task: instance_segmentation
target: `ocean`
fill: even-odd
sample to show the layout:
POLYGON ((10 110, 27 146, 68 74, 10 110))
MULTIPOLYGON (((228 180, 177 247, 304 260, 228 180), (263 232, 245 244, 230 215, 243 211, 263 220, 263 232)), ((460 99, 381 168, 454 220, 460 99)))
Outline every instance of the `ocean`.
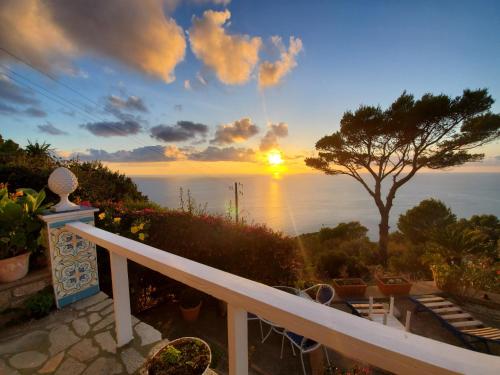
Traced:
MULTIPOLYGON (((228 213, 229 201, 234 207, 234 192, 231 188, 235 182, 241 183, 242 195, 239 196, 240 216, 250 223, 264 223, 272 228, 293 236, 304 233, 317 231, 324 226, 334 226, 341 222, 359 221, 369 229, 369 236, 374 240, 378 238, 379 213, 372 199, 360 184, 348 176, 331 176, 311 174, 283 176, 279 179, 268 176, 233 176, 210 177, 186 176, 131 176, 141 191, 154 201, 169 208, 178 208, 180 204, 179 191, 182 187, 186 195, 188 189, 198 204, 205 205, 209 212, 223 214, 228 213)), ((459 218, 463 217, 467 218, 475 214, 492 214, 500 217, 500 174, 474 173, 444 173, 424 173, 417 175, 404 186, 397 193, 391 213, 391 230, 395 230, 399 215, 423 200, 431 197, 442 200, 459 218)))

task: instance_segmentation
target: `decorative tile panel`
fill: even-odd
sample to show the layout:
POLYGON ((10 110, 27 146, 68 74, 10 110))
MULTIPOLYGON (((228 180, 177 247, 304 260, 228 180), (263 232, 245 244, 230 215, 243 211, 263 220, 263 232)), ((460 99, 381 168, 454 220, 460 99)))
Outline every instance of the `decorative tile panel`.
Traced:
POLYGON ((75 234, 67 230, 64 225, 70 222, 80 221, 90 225, 94 225, 93 211, 87 212, 87 215, 82 215, 82 211, 77 211, 75 217, 71 218, 71 213, 69 212, 61 216, 59 220, 51 220, 50 215, 42 216, 43 221, 47 221, 49 237, 50 260, 55 297, 57 305, 59 308, 96 293, 99 291, 98 272, 96 249, 95 244, 86 240, 75 234))

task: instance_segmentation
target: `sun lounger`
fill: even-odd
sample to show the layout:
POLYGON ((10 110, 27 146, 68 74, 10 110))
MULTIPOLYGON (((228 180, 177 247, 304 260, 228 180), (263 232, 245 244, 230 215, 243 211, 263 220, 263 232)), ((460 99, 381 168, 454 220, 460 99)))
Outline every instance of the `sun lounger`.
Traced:
POLYGON ((487 352, 490 352, 489 344, 492 343, 500 344, 500 328, 489 327, 466 311, 452 302, 441 296, 432 295, 411 296, 410 299, 418 305, 415 312, 426 311, 433 313, 439 319, 441 323, 453 333, 468 347, 474 350, 479 350, 472 345, 479 342, 484 344, 487 352))
POLYGON ((382 324, 399 329, 404 330, 409 328, 409 319, 406 328, 394 315, 394 299, 391 298, 389 306, 387 309, 387 304, 378 303, 374 303, 372 298, 365 300, 345 301, 350 308, 353 314, 373 321, 382 324))

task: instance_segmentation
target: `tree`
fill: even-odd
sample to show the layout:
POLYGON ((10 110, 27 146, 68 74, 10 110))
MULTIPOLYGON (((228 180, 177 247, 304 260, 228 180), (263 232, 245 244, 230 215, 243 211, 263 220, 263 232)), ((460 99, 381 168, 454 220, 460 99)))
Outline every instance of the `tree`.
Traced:
POLYGON ((454 98, 444 95, 425 94, 418 100, 405 92, 386 110, 372 106, 361 106, 354 113, 349 111, 344 114, 340 124, 340 130, 319 140, 316 144, 318 156, 305 159, 306 164, 329 175, 345 174, 354 178, 363 186, 374 200, 380 214, 379 235, 379 251, 382 264, 386 264, 389 228, 389 216, 397 191, 423 168, 441 169, 481 160, 485 155, 469 152, 473 149, 497 138, 500 134, 500 114, 494 114, 489 111, 494 101, 485 89, 478 90, 464 90, 462 95, 454 98), (383 194, 383 187, 388 191, 383 194))
POLYGON ((414 244, 422 244, 428 241, 436 229, 441 229, 455 222, 456 222, 456 217, 448 207, 441 201, 433 199, 422 200, 417 206, 410 209, 400 216, 397 224, 399 231, 401 231, 405 238, 414 244))

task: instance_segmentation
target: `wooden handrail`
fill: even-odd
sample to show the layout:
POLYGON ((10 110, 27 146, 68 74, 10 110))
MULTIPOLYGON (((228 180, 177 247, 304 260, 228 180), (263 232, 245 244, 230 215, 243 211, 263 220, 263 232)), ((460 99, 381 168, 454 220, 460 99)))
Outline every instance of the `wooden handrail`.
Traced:
MULTIPOLYGON (((444 343, 372 322, 324 305, 318 304, 273 288, 199 263, 121 236, 102 230, 81 222, 75 222, 65 225, 68 230, 106 249, 112 253, 131 260, 224 301, 235 311, 248 311, 304 336, 311 338, 344 355, 395 373, 408 374, 498 374, 500 369, 500 357, 476 352, 444 343)), ((234 364, 231 374, 243 374, 239 360, 231 357, 229 362, 234 364)), ((229 342, 231 353, 235 353, 234 343, 241 351, 246 348, 240 336, 235 343, 229 342)), ((241 314, 234 319, 241 326, 241 314)), ((232 336, 237 336, 231 327, 232 336)), ((242 333, 246 341, 246 330, 242 333)), ((240 358, 247 358, 246 354, 240 358)))

